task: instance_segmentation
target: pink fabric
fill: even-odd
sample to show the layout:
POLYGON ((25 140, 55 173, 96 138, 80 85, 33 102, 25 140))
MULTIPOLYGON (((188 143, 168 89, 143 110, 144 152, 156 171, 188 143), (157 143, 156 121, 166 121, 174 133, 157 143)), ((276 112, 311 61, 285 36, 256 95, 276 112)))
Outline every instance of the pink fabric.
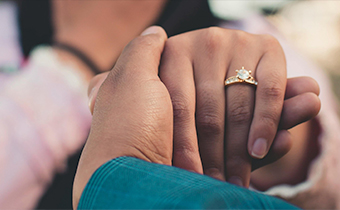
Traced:
MULTIPOLYGON (((61 64, 51 48, 45 47, 40 47, 33 52, 25 67, 13 74, 0 73, 0 205, 0 209, 33 209, 57 171, 65 170, 65 160, 84 144, 90 127, 91 117, 87 104, 87 96, 86 92, 88 84, 82 75, 69 66, 61 64)), ((0 28, 3 29, 0 34, 0 67, 5 66, 15 67, 20 65, 22 57, 20 51, 17 32, 15 28, 15 7, 11 2, 0 3, 0 28)))
POLYGON ((64 169, 67 158, 83 145, 90 127, 91 117, 87 104, 87 97, 86 93, 87 83, 81 80, 81 75, 77 75, 68 68, 57 65, 53 68, 53 62, 46 57, 54 55, 51 48, 40 48, 32 55, 28 64, 21 72, 8 78, 5 83, 0 84, 0 124, 1 128, 0 163, 0 208, 33 208, 35 204, 56 172, 64 169), (50 62, 46 64, 40 63, 39 58, 50 62), (18 198, 24 199, 18 203, 18 198))
POLYGON ((0 66, 9 66, 18 67, 22 59, 22 55, 20 49, 20 44, 18 41, 19 38, 18 33, 18 29, 15 27, 16 23, 16 8, 13 2, 1 2, 0 5, 0 48, 1 46, 0 53, 0 66))

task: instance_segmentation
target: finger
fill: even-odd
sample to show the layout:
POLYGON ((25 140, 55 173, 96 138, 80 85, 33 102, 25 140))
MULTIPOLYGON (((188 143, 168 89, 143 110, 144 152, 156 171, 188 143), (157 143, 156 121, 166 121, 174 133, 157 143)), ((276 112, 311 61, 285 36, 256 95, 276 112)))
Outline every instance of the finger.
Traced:
POLYGON ((167 88, 170 94, 173 107, 174 122, 173 143, 173 166, 199 173, 203 173, 198 147, 197 137, 195 123, 195 103, 196 99, 195 94, 195 87, 193 73, 192 62, 183 54, 183 50, 180 46, 175 46, 171 39, 169 39, 165 46, 164 52, 162 57, 160 69, 160 78, 167 88))
MULTIPOLYGON (((249 136, 248 149, 249 153, 253 158, 262 159, 267 153, 273 141, 276 134, 279 123, 282 110, 286 86, 286 67, 285 58, 281 47, 277 43, 278 47, 271 47, 273 49, 264 54, 260 61, 256 71, 256 78, 258 82, 256 93, 256 98, 254 115, 250 130, 249 136)), ((276 41, 270 41, 271 45, 275 45, 276 41)))
POLYGON ((160 27, 156 26, 152 26, 145 30, 141 35, 130 42, 124 49, 122 53, 116 62, 115 66, 107 78, 111 78, 115 81, 119 81, 119 79, 125 75, 128 75, 131 80, 135 79, 139 80, 145 80, 158 79, 158 71, 161 55, 163 51, 165 42, 167 38, 166 32, 160 27), (128 68, 129 72, 124 71, 128 68))
MULTIPOLYGON (((254 104, 255 86, 243 83, 231 84, 233 85, 226 86, 226 124, 225 147, 225 155, 226 175, 228 182, 238 185, 248 187, 250 178, 251 166, 251 159, 247 151, 248 136, 253 114, 254 104)), ((247 57, 247 63, 238 63, 239 61, 232 63, 228 71, 228 78, 231 76, 235 76, 235 69, 241 69, 242 65, 248 70, 252 70, 252 74, 255 74, 254 70, 260 57, 259 53, 248 51, 243 55, 238 55, 241 57, 247 57)))
POLYGON ((207 53, 196 55, 194 61, 194 67, 196 90, 196 124, 201 158, 203 166, 204 174, 220 180, 225 180, 224 151, 225 115, 225 91, 224 82, 229 61, 231 56, 225 53, 231 50, 217 46, 221 46, 224 39, 219 39, 217 34, 219 31, 207 30, 207 35, 216 38, 208 40, 200 47, 204 48, 200 51, 207 53))
POLYGON ((282 116, 280 122, 279 128, 282 129, 289 129, 299 124, 307 121, 311 119, 317 115, 320 110, 321 106, 321 104, 320 100, 316 94, 315 93, 307 92, 308 93, 303 93, 294 97, 291 98, 284 101, 284 104, 282 112, 282 116))
MULTIPOLYGON (((284 101, 282 116, 280 123, 280 129, 285 129, 278 132, 273 142, 273 144, 267 155, 262 160, 258 160, 254 159, 252 163, 252 170, 256 170, 256 169, 276 161, 282 157, 290 150, 292 143, 292 139, 290 134, 286 130, 311 119, 317 115, 320 109, 320 100, 315 93, 307 92, 288 99, 284 101)), ((298 91, 294 93, 298 93, 298 91)))
POLYGON ((293 141, 292 137, 289 131, 285 130, 282 130, 278 131, 271 147, 267 155, 262 159, 253 159, 252 164, 252 171, 274 162, 278 160, 288 153, 292 147, 293 141))
POLYGON ((111 72, 101 73, 103 74, 98 75, 91 80, 88 90, 89 92, 89 107, 92 114, 94 110, 95 101, 99 90, 99 88, 102 84, 108 77, 113 80, 113 85, 117 85, 119 79, 123 74, 127 73, 131 75, 129 79, 133 79, 132 76, 138 76, 142 73, 143 76, 149 76, 148 79, 156 78, 158 70, 159 60, 164 47, 165 40, 168 38, 164 30, 160 27, 156 26, 152 26, 145 30, 140 36, 136 38, 127 45, 118 60, 115 66, 111 72), (124 69, 128 69, 134 72, 124 72, 124 69), (148 70, 150 71, 138 71, 138 69, 148 70), (136 65, 136 63, 140 66, 130 66, 132 65, 136 65))
POLYGON ((95 102, 98 92, 98 91, 100 87, 107 77, 109 73, 110 72, 107 72, 96 75, 92 80, 91 80, 89 85, 88 90, 89 103, 88 103, 91 114, 93 114, 93 111, 95 102))
MULTIPOLYGON (((131 139, 122 142, 122 148, 126 146, 134 148, 134 151, 130 154, 138 154, 142 159, 164 164, 171 165, 173 141, 173 126, 172 128, 173 116, 171 102, 165 86, 160 80, 158 76, 158 72, 161 55, 163 51, 165 42, 167 38, 165 31, 159 27, 150 27, 142 33, 142 35, 131 41, 124 49, 112 70, 100 88, 96 100, 90 135, 100 137, 102 130, 108 134, 115 134, 117 139, 124 138, 124 131, 135 131, 139 129, 144 132, 132 132, 131 139), (112 121, 112 117, 123 121, 119 122, 112 121), (129 121, 128 127, 124 127, 124 122, 129 121), (153 126, 157 124, 157 129, 153 126)), ((105 140, 110 141, 110 139, 105 140)))
POLYGON ((313 79, 310 77, 297 77, 295 78, 291 78, 287 79, 287 84, 286 88, 285 99, 287 99, 298 95, 304 93, 309 92, 314 93, 318 96, 320 91, 318 83, 313 79))

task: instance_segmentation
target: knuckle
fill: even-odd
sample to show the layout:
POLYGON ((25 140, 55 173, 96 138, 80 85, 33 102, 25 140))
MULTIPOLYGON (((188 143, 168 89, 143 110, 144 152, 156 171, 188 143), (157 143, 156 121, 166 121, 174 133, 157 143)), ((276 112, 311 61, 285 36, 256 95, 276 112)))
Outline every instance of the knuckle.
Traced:
POLYGON ((273 36, 268 34, 263 34, 265 35, 261 35, 264 42, 265 42, 269 44, 277 44, 279 43, 277 39, 273 36))
POLYGON ((177 120, 182 120, 182 121, 189 118, 191 114, 194 114, 194 111, 190 102, 185 96, 177 96, 179 95, 172 97, 173 113, 174 118, 177 122, 177 120))
POLYGON ((262 45, 263 45, 265 49, 281 49, 281 46, 279 42, 274 36, 267 34, 263 35, 260 35, 262 41, 262 45))
POLYGON ((138 47, 154 49, 159 47, 162 45, 162 41, 161 37, 157 36, 139 36, 132 40, 128 45, 129 48, 140 48, 138 47))
POLYGON ((165 43, 165 45, 163 53, 164 56, 175 56, 179 54, 185 45, 181 45, 180 47, 180 42, 177 37, 170 37, 165 43))
POLYGON ((283 100, 284 94, 284 89, 279 87, 277 82, 273 81, 274 82, 271 82, 264 87, 263 88, 264 97, 270 100, 277 101, 283 100))
POLYGON ((214 166, 208 166, 210 167, 206 167, 202 170, 204 170, 204 174, 205 174, 212 177, 222 179, 223 181, 224 177, 224 172, 223 174, 224 169, 223 166, 216 167, 214 166))
POLYGON ((239 103, 232 103, 228 108, 228 121, 233 124, 238 125, 242 125, 242 124, 250 122, 252 118, 252 114, 251 109, 249 102, 241 102, 239 103))
POLYGON ((238 164, 246 161, 244 159, 241 155, 237 155, 233 153, 229 153, 227 154, 226 155, 227 160, 228 158, 228 162, 231 166, 232 165, 238 164))
POLYGON ((213 86, 209 86, 203 85, 204 86, 196 87, 199 89, 205 87, 204 89, 198 97, 202 99, 198 105, 198 107, 196 113, 196 121, 197 127, 199 131, 205 134, 216 135, 220 134, 224 132, 224 115, 222 111, 222 107, 221 104, 218 99, 214 97, 211 93, 215 90, 213 86))
POLYGON ((244 47, 249 46, 249 45, 251 42, 252 41, 251 36, 249 33, 243 31, 237 30, 236 32, 235 30, 235 34, 234 36, 236 37, 237 41, 237 45, 242 46, 240 47, 244 47))
POLYGON ((177 36, 173 36, 167 39, 166 44, 166 46, 170 47, 175 46, 176 46, 176 44, 180 41, 180 37, 182 36, 178 35, 177 36))
POLYGON ((186 137, 179 142, 174 142, 174 155, 178 156, 181 155, 188 157, 192 156, 195 152, 197 152, 192 145, 190 139, 186 137))
POLYGON ((262 113, 260 118, 260 122, 271 130, 274 129, 276 130, 279 122, 279 116, 273 112, 267 111, 263 113, 262 113))
POLYGON ((224 133, 224 119, 225 121, 224 112, 224 100, 223 100, 215 95, 216 90, 221 87, 216 86, 216 82, 213 80, 209 80, 196 85, 196 91, 198 92, 197 97, 196 120, 196 124, 198 131, 204 135, 216 135, 224 133))
POLYGON ((101 86, 109 85, 110 89, 114 89, 115 87, 119 86, 119 85, 123 79, 123 78, 126 73, 124 66, 118 64, 116 65, 115 65, 113 69, 112 69, 103 83, 103 85, 101 86))
POLYGON ((224 39, 224 33, 222 28, 216 27, 212 27, 205 29, 205 33, 203 39, 205 40, 206 48, 210 53, 212 53, 221 48, 221 43, 224 39))
POLYGON ((207 111, 203 111, 202 113, 196 116, 196 122, 199 133, 203 133, 206 135, 217 135, 222 133, 223 132, 224 132, 223 122, 221 120, 219 116, 214 113, 207 111))
POLYGON ((230 154, 226 154, 226 159, 227 159, 226 163, 226 167, 227 171, 231 172, 231 169, 240 168, 245 166, 249 160, 248 159, 246 155, 242 156, 243 155, 230 154))

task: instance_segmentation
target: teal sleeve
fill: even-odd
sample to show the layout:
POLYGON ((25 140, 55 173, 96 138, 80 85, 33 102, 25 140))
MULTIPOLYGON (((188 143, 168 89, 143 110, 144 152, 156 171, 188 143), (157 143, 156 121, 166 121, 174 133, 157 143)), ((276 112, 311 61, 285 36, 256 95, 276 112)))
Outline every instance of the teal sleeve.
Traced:
POLYGON ((121 157, 110 161, 101 166, 92 176, 84 190, 77 209, 297 209, 297 208, 279 199, 255 192, 223 182, 214 179, 206 176, 190 172, 174 167, 151 163, 131 157, 121 157))

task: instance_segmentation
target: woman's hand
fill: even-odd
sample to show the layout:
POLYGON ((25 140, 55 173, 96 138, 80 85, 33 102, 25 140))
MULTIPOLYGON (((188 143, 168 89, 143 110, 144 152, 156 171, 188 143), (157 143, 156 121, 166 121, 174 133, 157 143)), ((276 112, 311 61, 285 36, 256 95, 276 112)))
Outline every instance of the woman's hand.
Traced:
MULTIPOLYGON (((90 133, 81 157, 74 184, 74 205, 76 207, 82 192, 86 184, 90 177, 97 168, 109 160, 121 156, 133 156, 150 162, 171 165, 173 148, 173 116, 170 96, 166 88, 159 78, 158 73, 160 59, 167 36, 163 29, 159 27, 151 27, 144 32, 141 36, 136 38, 128 44, 119 58, 115 66, 101 86, 97 96, 90 133)), ((96 87, 96 84, 91 84, 96 87)))
MULTIPOLYGON (((250 171, 276 161, 288 152, 292 144, 292 140, 287 129, 312 118, 319 112, 320 102, 317 96, 319 92, 318 85, 313 79, 305 77, 286 79, 285 59, 281 48, 278 42, 270 36, 254 35, 239 31, 216 28, 210 28, 182 34, 171 38, 167 41, 162 58, 160 76, 170 93, 174 112, 174 136, 173 165, 188 170, 208 175, 221 180, 228 180, 243 186, 249 186, 250 171), (224 87, 224 79, 236 75, 235 71, 243 66, 249 70, 253 70, 252 74, 259 81, 258 89, 248 84, 240 84, 224 87), (256 136, 266 139, 267 145, 261 157, 266 155, 262 160, 255 156, 251 157, 253 144, 256 136), (232 178, 239 176, 241 180, 232 178)), ((106 77, 107 73, 95 76, 90 86, 90 108, 92 113, 97 90, 106 77)))
POLYGON ((279 43, 276 39, 268 35, 254 35, 241 31, 213 27, 182 34, 168 39, 162 57, 160 71, 160 77, 170 92, 174 115, 174 142, 173 165, 182 168, 204 174, 242 186, 249 186, 250 170, 278 159, 288 152, 292 143, 288 129, 316 115, 319 111, 318 86, 315 81, 309 78, 296 78, 287 81, 285 56, 279 43), (253 85, 242 83, 224 86, 225 79, 236 75, 235 70, 243 68, 252 71, 252 75, 258 82, 257 88, 253 85))

